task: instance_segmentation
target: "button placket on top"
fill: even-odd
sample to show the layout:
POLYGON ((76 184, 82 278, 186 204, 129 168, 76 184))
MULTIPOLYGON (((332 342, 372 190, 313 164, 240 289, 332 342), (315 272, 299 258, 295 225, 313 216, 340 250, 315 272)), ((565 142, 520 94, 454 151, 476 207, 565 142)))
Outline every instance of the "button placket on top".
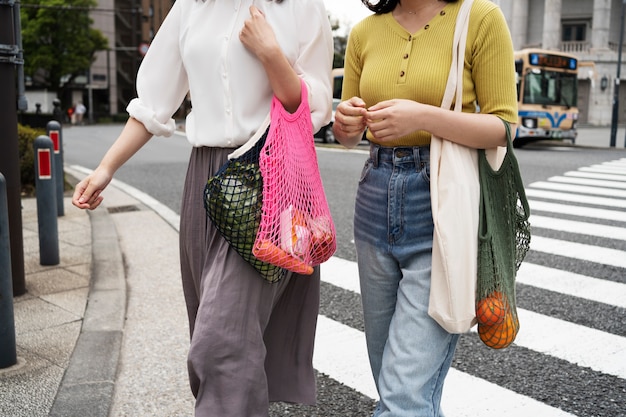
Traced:
POLYGON ((412 49, 413 41, 413 36, 409 35, 407 40, 401 61, 400 66, 398 77, 398 84, 403 84, 406 82, 408 66, 409 61, 412 49))
POLYGON ((232 103, 230 91, 230 80, 227 62, 227 57, 230 44, 233 39, 238 39, 239 28, 237 23, 241 20, 239 16, 242 9, 242 0, 239 0, 232 6, 234 10, 230 23, 230 27, 228 34, 224 35, 222 46, 220 53, 221 57, 222 80, 224 93, 223 97, 224 109, 224 119, 226 122, 228 127, 226 131, 227 135, 228 144, 232 144, 232 140, 234 136, 234 123, 232 109, 232 103))

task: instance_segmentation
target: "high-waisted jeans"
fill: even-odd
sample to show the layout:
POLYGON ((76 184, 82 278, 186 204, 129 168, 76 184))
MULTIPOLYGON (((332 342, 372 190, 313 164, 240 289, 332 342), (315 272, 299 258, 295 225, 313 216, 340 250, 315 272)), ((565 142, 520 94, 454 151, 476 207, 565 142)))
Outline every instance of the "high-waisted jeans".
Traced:
POLYGON ((369 157, 363 169, 356 198, 354 228, 369 360, 380 398, 374 416, 413 417, 422 416, 441 417, 440 405, 443 383, 450 366, 459 335, 449 334, 428 315, 431 268, 433 225, 431 209, 429 177, 429 147, 387 148, 372 144, 369 157))

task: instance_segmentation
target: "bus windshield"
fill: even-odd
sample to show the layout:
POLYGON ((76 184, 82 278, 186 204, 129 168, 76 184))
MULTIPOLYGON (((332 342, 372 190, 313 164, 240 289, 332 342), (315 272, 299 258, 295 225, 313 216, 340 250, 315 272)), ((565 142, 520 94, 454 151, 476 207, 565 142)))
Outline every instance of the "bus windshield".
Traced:
POLYGON ((577 75, 575 74, 547 70, 543 70, 534 68, 525 74, 523 104, 554 105, 563 106, 568 108, 577 106, 577 75))

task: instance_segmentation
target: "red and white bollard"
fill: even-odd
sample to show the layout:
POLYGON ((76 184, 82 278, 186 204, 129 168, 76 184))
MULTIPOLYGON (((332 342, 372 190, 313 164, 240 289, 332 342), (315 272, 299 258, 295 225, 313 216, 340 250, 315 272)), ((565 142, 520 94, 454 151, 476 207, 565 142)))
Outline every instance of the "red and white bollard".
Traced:
POLYGON ((55 173, 54 146, 52 141, 48 136, 42 135, 35 139, 33 144, 35 156, 35 181, 37 205, 40 257, 40 265, 56 265, 60 263, 59 256, 58 227, 57 218, 57 206, 55 178, 55 173))
POLYGON ((57 216, 64 216, 64 200, 63 196, 64 192, 64 169, 63 152, 62 129, 61 124, 57 121, 54 120, 47 123, 47 136, 52 140, 54 152, 55 168, 54 174, 56 187, 57 216))

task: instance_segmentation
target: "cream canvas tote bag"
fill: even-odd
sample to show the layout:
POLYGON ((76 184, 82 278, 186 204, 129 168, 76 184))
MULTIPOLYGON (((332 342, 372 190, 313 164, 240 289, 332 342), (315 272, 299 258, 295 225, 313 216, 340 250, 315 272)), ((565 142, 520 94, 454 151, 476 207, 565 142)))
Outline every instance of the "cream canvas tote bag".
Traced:
MULTIPOLYGON (((480 190, 478 172, 478 159, 477 150, 433 136, 430 147, 431 180, 430 184, 432 212, 434 224, 431 283, 429 306, 429 315, 450 333, 465 333, 476 323, 475 314, 475 299, 477 276, 477 258, 480 190)), ((457 17, 454 39, 452 63, 441 107, 449 110, 455 97, 454 111, 462 111, 463 72, 466 43, 470 11, 474 0, 464 0, 457 17)), ((495 149, 488 152, 488 157, 493 158, 496 154, 495 149)), ((498 165, 497 160, 492 163, 498 165)))

